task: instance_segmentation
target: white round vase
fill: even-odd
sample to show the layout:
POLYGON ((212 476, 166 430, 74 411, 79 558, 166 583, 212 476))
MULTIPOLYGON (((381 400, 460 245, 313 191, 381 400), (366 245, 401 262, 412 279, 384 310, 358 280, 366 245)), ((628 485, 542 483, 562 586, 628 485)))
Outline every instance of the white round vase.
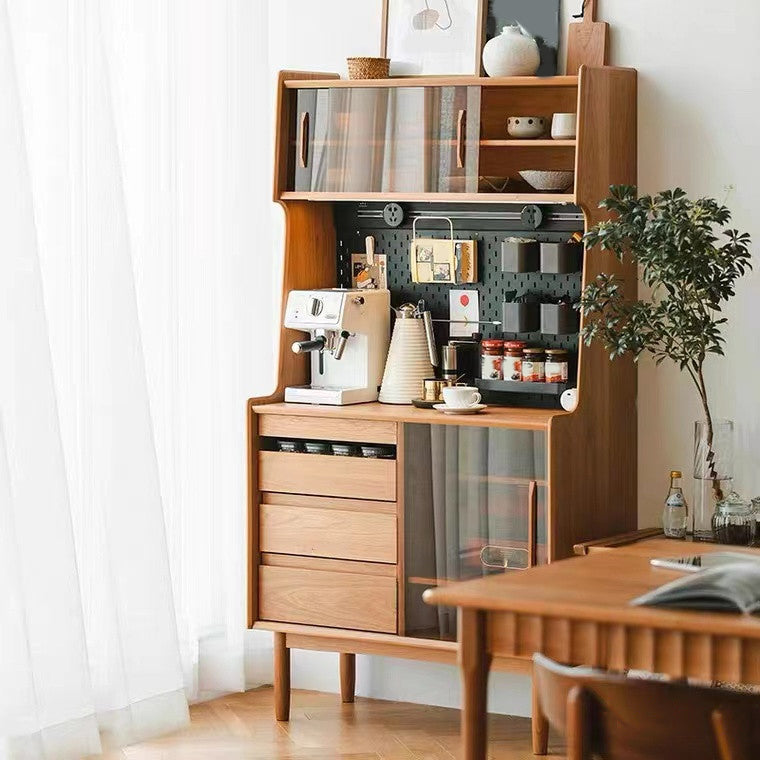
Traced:
POLYGON ((483 48, 482 57, 483 66, 487 74, 492 77, 519 76, 530 76, 535 74, 540 64, 540 55, 538 45, 535 39, 531 36, 519 25, 503 27, 501 34, 489 40, 483 48))

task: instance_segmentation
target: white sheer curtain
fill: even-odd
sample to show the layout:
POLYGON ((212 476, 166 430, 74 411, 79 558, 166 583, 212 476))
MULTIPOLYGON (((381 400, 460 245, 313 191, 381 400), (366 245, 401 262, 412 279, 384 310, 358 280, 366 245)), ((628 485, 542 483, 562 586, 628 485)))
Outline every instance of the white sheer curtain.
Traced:
POLYGON ((267 63, 267 3, 225 0, 0 0, 0 494, 0 758, 75 758, 176 728, 187 721, 187 700, 244 688, 245 530, 244 402, 249 395, 266 392, 271 382, 272 255, 270 248, 270 78, 267 63))

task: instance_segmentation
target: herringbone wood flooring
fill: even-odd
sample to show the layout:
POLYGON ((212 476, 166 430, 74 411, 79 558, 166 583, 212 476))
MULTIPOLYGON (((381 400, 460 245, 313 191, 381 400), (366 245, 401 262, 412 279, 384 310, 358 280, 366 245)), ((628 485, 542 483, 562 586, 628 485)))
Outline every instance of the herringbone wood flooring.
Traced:
MULTIPOLYGON (((274 721, 271 688, 263 688, 197 705, 191 708, 191 725, 184 731, 106 755, 107 760, 456 760, 459 756, 459 714, 457 710, 358 698, 354 704, 342 705, 337 695, 294 690, 292 698, 291 719, 287 724, 274 721)), ((490 759, 495 760, 534 760, 530 748, 530 723, 528 719, 492 716, 490 728, 490 759)), ((549 746, 553 760, 561 759, 561 746, 553 741, 549 746)))

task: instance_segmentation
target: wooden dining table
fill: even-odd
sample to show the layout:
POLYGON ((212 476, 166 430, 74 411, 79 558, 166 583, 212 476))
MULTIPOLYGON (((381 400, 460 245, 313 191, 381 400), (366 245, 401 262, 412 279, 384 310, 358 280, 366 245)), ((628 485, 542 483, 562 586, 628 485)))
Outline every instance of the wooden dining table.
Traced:
MULTIPOLYGON (((426 591, 425 600, 432 604, 459 608, 459 658, 463 681, 462 734, 465 760, 485 760, 487 748, 487 684, 490 665, 495 658, 529 658, 538 652, 565 664, 590 666, 612 671, 643 670, 675 677, 760 685, 760 618, 740 614, 714 613, 631 606, 631 600, 663 584, 682 576, 681 572, 651 566, 651 558, 687 556, 715 551, 741 551, 760 558, 760 550, 653 538, 612 549, 593 548, 587 556, 570 558, 519 572, 513 572, 442 586, 426 591)), ((538 755, 547 753, 548 727, 543 720, 533 720, 533 752, 538 755)), ((536 694, 533 699, 535 716, 536 694)))

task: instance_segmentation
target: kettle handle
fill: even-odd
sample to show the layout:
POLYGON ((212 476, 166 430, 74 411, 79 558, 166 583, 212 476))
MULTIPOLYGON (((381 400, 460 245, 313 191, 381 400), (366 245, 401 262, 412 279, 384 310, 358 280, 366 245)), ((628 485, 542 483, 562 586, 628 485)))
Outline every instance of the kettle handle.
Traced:
POLYGON ((438 358, 433 329, 431 312, 429 311, 422 312, 422 316, 430 362, 434 368, 438 366, 438 358))

